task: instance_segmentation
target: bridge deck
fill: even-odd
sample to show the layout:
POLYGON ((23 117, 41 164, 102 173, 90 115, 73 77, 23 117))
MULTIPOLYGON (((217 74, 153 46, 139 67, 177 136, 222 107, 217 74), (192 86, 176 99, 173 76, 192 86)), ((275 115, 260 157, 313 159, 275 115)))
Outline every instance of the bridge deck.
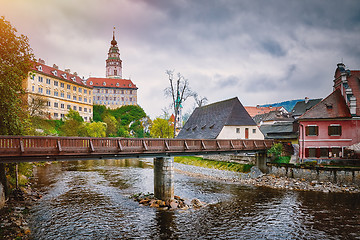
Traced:
POLYGON ((231 140, 185 139, 160 139, 116 138, 99 138, 77 137, 53 137, 31 136, 0 136, 0 162, 42 161, 47 161, 67 159, 86 158, 102 158, 115 157, 120 158, 154 156, 162 156, 198 154, 213 154, 227 152, 264 151, 272 146, 274 142, 271 140, 243 140, 235 139, 231 140))

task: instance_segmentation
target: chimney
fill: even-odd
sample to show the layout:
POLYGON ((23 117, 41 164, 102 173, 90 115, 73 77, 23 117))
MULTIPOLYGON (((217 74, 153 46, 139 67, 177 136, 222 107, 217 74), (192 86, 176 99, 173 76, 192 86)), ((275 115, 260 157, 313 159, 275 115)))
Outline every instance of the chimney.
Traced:
POLYGON ((58 66, 55 64, 53 64, 53 68, 58 69, 58 66))
POLYGON ((256 108, 260 108, 260 105, 256 105, 256 108))
POLYGON ((42 64, 45 64, 45 61, 43 59, 39 58, 38 62, 42 64))
POLYGON ((65 73, 66 72, 70 74, 70 69, 65 69, 65 73))
POLYGON ((73 75, 78 76, 77 72, 74 72, 73 75))
POLYGON ((309 101, 309 98, 307 97, 305 97, 305 103, 306 105, 309 101))

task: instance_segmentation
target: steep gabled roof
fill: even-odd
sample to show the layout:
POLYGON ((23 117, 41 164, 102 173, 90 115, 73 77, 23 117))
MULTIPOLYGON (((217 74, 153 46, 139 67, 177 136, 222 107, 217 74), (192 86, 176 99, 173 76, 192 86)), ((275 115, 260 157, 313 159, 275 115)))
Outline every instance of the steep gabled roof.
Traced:
POLYGON ((266 140, 267 139, 291 139, 296 138, 298 137, 298 133, 294 130, 294 124, 291 122, 278 122, 280 123, 272 124, 268 124, 262 125, 260 126, 260 130, 264 135, 266 140))
POLYGON ((130 89, 138 89, 134 83, 130 80, 129 79, 111 78, 103 78, 91 77, 87 79, 87 84, 96 88, 97 87, 102 88, 100 87, 109 88, 130 89))
POLYGON ((177 137, 183 139, 189 138, 194 139, 215 139, 219 134, 224 126, 256 126, 256 124, 247 112, 237 97, 234 98, 200 107, 196 108, 182 129, 177 137))
POLYGON ((319 103, 322 99, 321 98, 319 99, 312 99, 306 102, 307 101, 301 101, 297 102, 292 111, 292 114, 294 117, 303 115, 305 112, 309 110, 314 106, 319 103))
POLYGON ((277 111, 273 111, 266 113, 257 115, 253 117, 254 121, 258 124, 262 123, 260 122, 274 121, 279 122, 283 121, 288 122, 294 122, 295 119, 288 113, 283 113, 282 111, 276 110, 277 111))
POLYGON ((281 106, 277 107, 271 107, 251 106, 245 106, 246 111, 248 112, 251 117, 253 117, 260 114, 264 114, 270 112, 270 111, 279 110, 282 108, 281 106))
POLYGON ((337 89, 334 91, 328 96, 316 105, 306 112, 300 117, 300 120, 309 119, 323 119, 344 118, 351 118, 351 115, 348 106, 347 106, 343 96, 342 95, 340 89, 337 89))

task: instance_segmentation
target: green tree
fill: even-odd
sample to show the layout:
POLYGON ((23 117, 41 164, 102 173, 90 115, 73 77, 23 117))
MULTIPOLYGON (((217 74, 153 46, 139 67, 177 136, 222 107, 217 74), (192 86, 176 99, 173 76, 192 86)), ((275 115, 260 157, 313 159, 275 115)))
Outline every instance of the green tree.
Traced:
POLYGON ((106 125, 107 126, 106 131, 106 136, 111 137, 116 137, 118 129, 117 128, 118 122, 117 122, 115 117, 109 114, 107 114, 103 119, 103 121, 106 125))
POLYGON ((84 123, 79 130, 80 136, 93 137, 105 137, 106 135, 106 124, 102 122, 93 122, 91 123, 84 123))
POLYGON ((68 114, 65 115, 65 120, 64 124, 60 127, 61 133, 61 135, 66 136, 80 136, 80 129, 85 121, 83 119, 77 111, 70 109, 68 113, 68 114))
POLYGON ((102 117, 103 115, 107 110, 105 106, 101 105, 93 105, 93 120, 97 122, 100 121, 102 121, 102 117))
POLYGON ((16 34, 17 30, 2 16, 0 19, 0 97, 0 135, 21 135, 26 134, 29 129, 30 123, 29 116, 26 110, 27 106, 22 83, 24 79, 26 79, 31 68, 31 61, 33 58, 32 50, 30 47, 28 38, 24 35, 17 36, 16 34))
POLYGON ((172 138, 173 136, 173 129, 169 121, 165 119, 161 118, 156 118, 153 122, 152 126, 150 128, 150 133, 152 137, 157 138, 172 138))

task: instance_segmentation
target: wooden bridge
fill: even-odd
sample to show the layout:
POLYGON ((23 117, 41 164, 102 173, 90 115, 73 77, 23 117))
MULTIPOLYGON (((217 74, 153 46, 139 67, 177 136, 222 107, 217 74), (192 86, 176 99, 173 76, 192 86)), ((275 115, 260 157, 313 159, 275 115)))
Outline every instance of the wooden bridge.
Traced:
POLYGON ((176 139, 122 138, 99 138, 77 137, 53 137, 31 136, 0 136, 0 162, 48 161, 67 160, 75 159, 114 158, 161 157, 180 155, 196 155, 228 153, 245 152, 263 152, 268 149, 275 143, 271 140, 238 140, 240 139, 226 140, 176 139))

